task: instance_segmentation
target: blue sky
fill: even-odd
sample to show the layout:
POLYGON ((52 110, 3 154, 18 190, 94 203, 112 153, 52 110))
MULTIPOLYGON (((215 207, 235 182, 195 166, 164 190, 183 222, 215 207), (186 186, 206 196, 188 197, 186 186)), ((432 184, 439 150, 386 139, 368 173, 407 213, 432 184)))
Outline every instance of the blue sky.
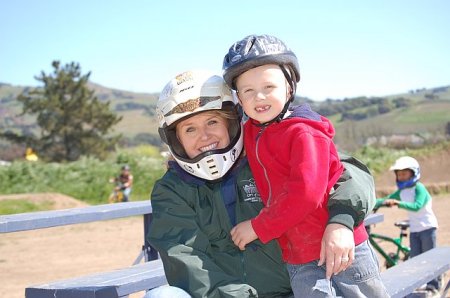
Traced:
POLYGON ((231 45, 249 34, 272 34, 282 39, 298 55, 302 77, 297 94, 317 100, 362 96, 379 96, 403 93, 413 89, 438 87, 450 85, 450 1, 442 0, 317 1, 285 0, 270 1, 174 1, 91 1, 82 0, 74 1, 46 0, 35 1, 3 1, 0 5, 0 82, 16 85, 36 86, 40 83, 33 78, 42 71, 50 74, 52 60, 59 60, 64 64, 74 61, 80 63, 83 73, 91 72, 91 81, 112 88, 138 92, 160 92, 167 81, 180 72, 190 69, 208 69, 221 74, 222 59, 231 45))

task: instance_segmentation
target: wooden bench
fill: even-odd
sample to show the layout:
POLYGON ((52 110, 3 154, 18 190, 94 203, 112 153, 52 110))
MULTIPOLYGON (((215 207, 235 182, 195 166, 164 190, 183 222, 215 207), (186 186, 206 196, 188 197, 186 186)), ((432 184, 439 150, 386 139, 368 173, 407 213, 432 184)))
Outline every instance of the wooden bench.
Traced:
POLYGON ((50 283, 26 287, 25 297, 30 298, 109 298, 129 297, 130 294, 146 290, 167 284, 162 263, 160 259, 140 264, 134 265, 124 269, 88 275, 76 278, 52 282, 50 283))
POLYGON ((375 224, 380 223, 384 221, 384 214, 378 213, 373 213, 371 214, 370 214, 365 218, 364 223, 365 226, 369 226, 375 224))
POLYGON ((35 212, 0 216, 0 233, 8 233, 40 229, 76 224, 121 218, 125 217, 142 215, 144 227, 143 244, 142 249, 132 266, 118 270, 90 275, 82 277, 27 287, 25 291, 27 298, 62 297, 125 297, 132 293, 154 288, 167 283, 161 261, 159 260, 157 251, 145 240, 152 218, 152 209, 150 201, 138 201, 134 202, 119 203, 51 211, 35 212), (142 259, 147 263, 139 264, 142 259))
MULTIPOLYGON (((158 287, 167 283, 162 264, 155 249, 145 240, 152 217, 152 210, 150 201, 140 201, 59 210, 27 213, 12 215, 0 216, 0 233, 6 233, 30 230, 119 218, 129 216, 144 215, 144 242, 142 251, 132 266, 126 268, 43 284, 30 286, 25 289, 26 298, 105 298, 126 297, 130 294, 158 287), (138 264, 143 258, 146 263, 138 264)), ((402 297, 423 284, 448 270, 450 262, 450 247, 439 247, 396 266, 382 273, 382 277, 392 297, 402 297)), ((374 214, 367 217, 365 221, 366 225, 382 222, 384 218, 382 214, 374 214)))
POLYGON ((152 218, 152 207, 150 201, 141 201, 101 205, 77 208, 58 210, 34 212, 0 216, 0 233, 7 233, 41 229, 68 225, 84 223, 121 218, 126 217, 142 215, 144 227, 144 238, 142 250, 140 254, 136 259, 135 264, 144 258, 145 261, 157 259, 158 257, 157 251, 146 241, 146 237, 152 218))
MULTIPOLYGON (((29 287, 26 290, 26 297, 43 298, 51 297, 68 298, 76 297, 83 298, 88 298, 125 297, 132 293, 140 291, 147 290, 149 286, 156 287, 167 283, 161 261, 156 260, 141 264, 132 266, 128 268, 114 271, 90 275, 82 277, 54 282, 47 284, 29 287)), ((450 247, 437 247, 427 252, 382 272, 381 277, 386 286, 388 292, 392 298, 401 298, 413 292, 422 285, 442 274, 450 269, 450 247)))
MULTIPOLYGON (((404 297, 413 292, 418 288, 447 271, 450 270, 450 247, 446 246, 444 247, 437 247, 397 265, 392 267, 381 273, 381 277, 389 293, 392 298, 399 298, 404 297)), ((447 285, 447 291, 449 285, 447 285)), ((444 290, 444 296, 446 293, 444 290)))

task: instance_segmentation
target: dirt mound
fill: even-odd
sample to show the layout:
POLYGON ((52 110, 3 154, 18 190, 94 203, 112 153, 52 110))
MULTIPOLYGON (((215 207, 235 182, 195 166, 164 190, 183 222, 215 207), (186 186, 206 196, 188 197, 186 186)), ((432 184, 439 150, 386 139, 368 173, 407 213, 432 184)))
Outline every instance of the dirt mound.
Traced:
POLYGON ((52 207, 50 208, 56 210, 62 209, 82 207, 88 206, 88 204, 66 195, 58 193, 29 193, 27 194, 18 194, 4 195, 0 196, 0 201, 5 200, 26 200, 33 203, 40 204, 45 204, 52 207))

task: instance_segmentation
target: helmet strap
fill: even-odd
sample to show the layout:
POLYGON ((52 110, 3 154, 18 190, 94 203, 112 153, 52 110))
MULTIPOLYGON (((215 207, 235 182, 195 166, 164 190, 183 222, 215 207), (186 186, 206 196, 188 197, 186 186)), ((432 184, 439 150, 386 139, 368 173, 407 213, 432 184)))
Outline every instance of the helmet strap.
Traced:
POLYGON ((291 95, 289 100, 290 102, 293 101, 296 91, 296 83, 293 79, 292 77, 286 69, 287 68, 283 65, 279 65, 279 66, 283 73, 288 83, 291 88, 291 95))

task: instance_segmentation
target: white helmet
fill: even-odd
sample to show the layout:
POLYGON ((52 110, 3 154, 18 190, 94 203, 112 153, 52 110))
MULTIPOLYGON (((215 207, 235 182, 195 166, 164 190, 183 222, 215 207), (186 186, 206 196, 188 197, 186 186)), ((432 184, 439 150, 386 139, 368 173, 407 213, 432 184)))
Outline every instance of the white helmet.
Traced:
POLYGON ((159 97, 156 109, 159 122, 159 133, 161 138, 168 146, 171 153, 178 164, 187 172, 202 179, 211 180, 219 179, 225 175, 239 157, 243 149, 243 140, 241 116, 239 112, 237 102, 221 76, 216 75, 203 71, 188 71, 178 75, 169 82, 164 88, 159 97), (176 124, 180 121, 201 112, 209 110, 223 110, 230 111, 236 114, 236 119, 229 119, 229 129, 230 143, 226 148, 220 149, 216 149, 204 152, 192 159, 188 157, 183 147, 180 143, 176 135, 176 124))
POLYGON ((395 162, 390 168, 391 171, 409 169, 413 171, 414 173, 414 180, 416 181, 420 179, 420 166, 417 160, 411 157, 407 156, 403 156, 403 157, 398 158, 395 162))

